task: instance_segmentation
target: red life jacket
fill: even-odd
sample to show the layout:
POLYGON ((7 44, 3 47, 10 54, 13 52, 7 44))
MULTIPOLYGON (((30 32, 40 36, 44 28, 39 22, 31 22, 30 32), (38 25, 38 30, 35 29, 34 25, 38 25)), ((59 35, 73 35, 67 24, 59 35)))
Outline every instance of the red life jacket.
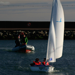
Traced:
POLYGON ((48 61, 47 64, 45 61, 41 63, 44 65, 49 65, 48 61))
POLYGON ((41 62, 37 62, 33 61, 34 64, 35 62, 35 65, 41 65, 41 62))

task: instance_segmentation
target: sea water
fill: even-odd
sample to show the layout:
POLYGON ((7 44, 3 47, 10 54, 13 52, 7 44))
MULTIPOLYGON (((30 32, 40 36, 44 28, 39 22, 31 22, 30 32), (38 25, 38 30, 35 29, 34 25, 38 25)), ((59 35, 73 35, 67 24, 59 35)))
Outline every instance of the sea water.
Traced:
POLYGON ((29 64, 33 62, 33 60, 36 60, 34 59, 39 58, 42 63, 44 57, 45 58, 46 56, 47 44, 47 40, 29 40, 28 43, 29 45, 33 45, 35 47, 35 51, 31 53, 26 53, 28 54, 24 53, 21 53, 11 52, 11 50, 15 45, 15 40, 0 40, 0 75, 75 75, 75 40, 64 40, 63 51, 63 56, 61 58, 57 59, 58 60, 54 63, 53 64, 54 68, 55 66, 54 72, 50 73, 40 72, 32 72, 29 67, 29 64))

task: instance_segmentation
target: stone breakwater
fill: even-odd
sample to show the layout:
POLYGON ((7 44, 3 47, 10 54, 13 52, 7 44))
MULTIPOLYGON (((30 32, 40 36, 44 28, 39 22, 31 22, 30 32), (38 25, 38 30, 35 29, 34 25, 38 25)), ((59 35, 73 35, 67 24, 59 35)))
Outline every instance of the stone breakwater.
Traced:
MULTIPOLYGON (((39 40, 37 39, 43 40, 47 40, 48 38, 48 32, 50 31, 46 30, 28 30, 24 31, 23 29, 23 31, 19 30, 0 30, 0 40, 15 40, 20 32, 24 32, 24 34, 29 38, 27 39, 34 40, 39 40)), ((64 39, 75 39, 75 31, 66 31, 65 29, 64 34, 64 39)))

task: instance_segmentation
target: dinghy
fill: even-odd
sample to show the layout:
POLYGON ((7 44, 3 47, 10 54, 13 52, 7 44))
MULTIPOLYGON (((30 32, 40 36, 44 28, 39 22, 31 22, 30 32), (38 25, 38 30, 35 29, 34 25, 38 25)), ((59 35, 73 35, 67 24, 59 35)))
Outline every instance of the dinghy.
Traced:
MULTIPOLYGON (((62 57, 63 47, 64 33, 64 13, 60 0, 54 0, 53 3, 52 8, 51 19, 49 31, 48 42, 47 47, 46 60, 48 62, 53 63, 57 61, 55 60, 59 58, 62 57)), ((37 65, 39 66, 35 65, 37 66, 30 66, 30 69, 33 71, 38 71, 49 72, 53 72, 54 71, 54 67, 52 66, 48 66, 44 65, 46 66, 42 65, 37 65)))
POLYGON ((20 52, 29 53, 35 50, 34 46, 30 45, 21 45, 16 47, 15 47, 11 50, 14 52, 20 52))

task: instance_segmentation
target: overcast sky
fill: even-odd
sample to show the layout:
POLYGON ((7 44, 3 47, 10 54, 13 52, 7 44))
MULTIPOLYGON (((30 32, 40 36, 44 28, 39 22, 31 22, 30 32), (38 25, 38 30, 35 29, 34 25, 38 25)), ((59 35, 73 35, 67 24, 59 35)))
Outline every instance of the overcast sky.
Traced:
MULTIPOLYGON (((54 0, 0 0, 0 21, 50 21, 51 11, 52 5, 52 1, 54 0)), ((61 2, 63 6, 65 18, 65 21, 72 21, 73 22, 74 21, 75 23, 75 0, 61 0, 61 2)))

